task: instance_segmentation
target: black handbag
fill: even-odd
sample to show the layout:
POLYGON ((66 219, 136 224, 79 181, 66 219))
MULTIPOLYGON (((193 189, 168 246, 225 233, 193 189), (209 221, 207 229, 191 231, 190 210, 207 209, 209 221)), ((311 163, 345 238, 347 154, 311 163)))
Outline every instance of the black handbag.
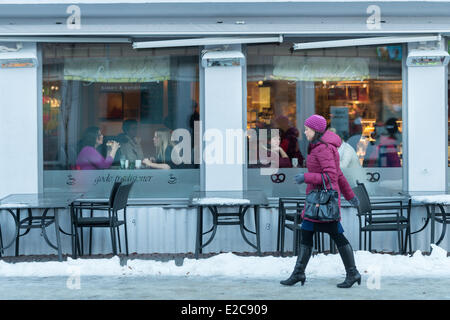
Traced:
POLYGON ((327 173, 325 173, 328 179, 330 185, 330 189, 327 189, 323 173, 321 175, 323 184, 323 188, 318 190, 317 189, 313 190, 307 194, 305 203, 304 214, 304 218, 326 222, 338 221, 340 217, 339 202, 339 195, 337 191, 332 188, 331 181, 327 173))

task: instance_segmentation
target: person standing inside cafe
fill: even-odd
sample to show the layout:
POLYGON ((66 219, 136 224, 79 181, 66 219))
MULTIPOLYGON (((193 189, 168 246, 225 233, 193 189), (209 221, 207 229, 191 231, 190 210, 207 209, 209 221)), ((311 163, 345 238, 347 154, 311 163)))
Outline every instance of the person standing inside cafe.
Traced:
MULTIPOLYGON (((309 143, 306 164, 308 172, 296 175, 294 179, 296 184, 307 183, 306 194, 315 189, 319 189, 322 185, 322 173, 326 178, 325 172, 329 176, 332 188, 338 192, 339 196, 339 210, 340 208, 340 198, 341 192, 352 205, 357 206, 359 202, 339 167, 339 154, 337 149, 341 144, 341 139, 335 133, 326 130, 327 126, 326 119, 319 115, 313 115, 305 120, 305 134, 309 143)), ((314 232, 327 232, 336 244, 340 255, 345 267, 346 275, 345 281, 337 285, 340 288, 349 288, 356 282, 361 283, 361 276, 356 267, 354 258, 353 249, 343 233, 344 231, 340 221, 326 222, 317 221, 304 218, 304 211, 302 214, 303 221, 301 227, 301 241, 299 253, 293 272, 289 278, 280 282, 282 285, 293 285, 299 281, 303 285, 306 279, 305 274, 305 270, 312 253, 313 241, 314 232)), ((325 178, 328 187, 330 182, 325 178)))

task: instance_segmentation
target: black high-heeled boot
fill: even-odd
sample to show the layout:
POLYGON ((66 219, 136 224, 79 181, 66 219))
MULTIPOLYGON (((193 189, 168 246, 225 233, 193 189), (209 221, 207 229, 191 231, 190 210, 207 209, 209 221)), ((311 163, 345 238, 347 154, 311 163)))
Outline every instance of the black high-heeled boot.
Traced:
POLYGON ((305 274, 305 269, 311 256, 312 252, 312 247, 311 247, 301 244, 300 247, 300 251, 293 271, 291 275, 288 279, 279 282, 281 283, 279 284, 291 286, 295 284, 300 281, 302 285, 303 286, 306 279, 305 274))
POLYGON ((361 283, 361 276, 356 267, 354 259, 354 254, 351 245, 347 243, 347 245, 337 248, 344 264, 346 272, 346 277, 343 283, 337 284, 337 287, 342 288, 350 288, 357 281, 359 286, 361 283))

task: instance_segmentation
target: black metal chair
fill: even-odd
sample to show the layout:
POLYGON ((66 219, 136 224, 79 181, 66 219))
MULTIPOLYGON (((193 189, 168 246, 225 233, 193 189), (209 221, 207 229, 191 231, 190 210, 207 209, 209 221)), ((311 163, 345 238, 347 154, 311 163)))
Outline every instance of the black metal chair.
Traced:
MULTIPOLYGON (((113 205, 115 195, 118 189, 122 182, 115 182, 110 192, 109 199, 106 201, 97 201, 93 202, 91 201, 87 202, 81 201, 75 202, 71 205, 76 211, 77 217, 83 218, 83 210, 86 209, 90 210, 90 217, 93 218, 94 210, 101 210, 105 211, 113 205)), ((77 244, 79 252, 80 250, 80 255, 84 255, 84 236, 83 227, 80 227, 80 231, 81 249, 78 242, 77 244)), ((93 254, 92 253, 92 237, 93 227, 89 227, 89 255, 93 254)))
POLYGON ((120 238, 119 227, 124 224, 126 251, 126 255, 128 255, 128 243, 126 219, 126 209, 129 193, 133 184, 122 185, 118 183, 114 185, 110 195, 110 199, 107 203, 103 202, 90 203, 87 205, 78 203, 73 205, 73 222, 75 241, 80 254, 83 255, 83 251, 80 250, 79 239, 77 229, 81 230, 85 227, 89 227, 91 232, 90 235, 89 251, 90 256, 92 252, 92 228, 100 227, 101 228, 110 227, 113 254, 117 255, 117 242, 118 241, 120 253, 122 251, 121 247, 120 238), (108 216, 94 217, 93 214, 94 211, 108 211, 108 216), (91 217, 83 217, 81 212, 86 209, 91 210, 91 217), (118 212, 123 210, 123 220, 119 220, 118 212), (80 215, 76 214, 79 209, 80 215), (117 241, 116 242, 116 230, 117 232, 117 241))
MULTIPOLYGON (((284 254, 285 236, 285 231, 287 229, 293 232, 293 248, 294 256, 298 254, 299 245, 301 240, 301 224, 302 222, 301 213, 304 207, 305 199, 303 198, 279 198, 279 215, 277 237, 277 250, 282 255, 284 254), (285 223, 290 222, 292 223, 285 223)), ((316 232, 314 236, 314 248, 319 252, 323 252, 325 249, 325 242, 324 233, 320 233, 316 232)), ((334 242, 330 239, 330 250, 332 253, 336 253, 334 242)))
POLYGON ((294 255, 297 254, 300 241, 301 233, 300 231, 302 219, 301 217, 301 213, 304 206, 304 199, 298 198, 279 198, 279 209, 277 239, 277 250, 283 255, 284 251, 285 235, 285 229, 291 230, 293 233, 293 247, 294 255), (287 221, 293 222, 291 223, 286 223, 287 221))
POLYGON ((359 223, 359 248, 361 251, 362 243, 362 233, 364 233, 364 250, 367 250, 367 232, 369 235, 369 251, 372 251, 372 232, 386 232, 390 231, 398 233, 399 252, 405 253, 406 249, 406 243, 403 246, 403 232, 406 231, 405 242, 409 237, 410 252, 411 250, 410 217, 410 207, 400 200, 396 200, 376 202, 371 202, 369 195, 363 183, 357 182, 357 186, 352 189, 360 202, 359 206, 357 207, 359 223), (403 216, 403 210, 408 210, 408 214, 407 217, 403 216))

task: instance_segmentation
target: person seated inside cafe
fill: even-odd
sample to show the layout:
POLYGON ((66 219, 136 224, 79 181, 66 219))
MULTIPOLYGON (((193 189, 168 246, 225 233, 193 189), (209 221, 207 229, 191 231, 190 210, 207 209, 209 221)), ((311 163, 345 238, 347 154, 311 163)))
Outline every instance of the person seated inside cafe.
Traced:
POLYGON ((137 120, 133 119, 128 119, 123 122, 122 127, 123 132, 117 136, 117 140, 120 144, 120 148, 118 154, 117 152, 116 158, 129 160, 131 164, 138 160, 144 160, 144 155, 141 143, 141 139, 138 135, 138 124, 137 120))
POLYGON ((401 140, 399 139, 397 120, 396 118, 390 118, 383 124, 375 126, 375 129, 373 133, 374 142, 368 144, 368 148, 366 150, 366 155, 364 161, 366 167, 401 167, 401 162, 398 153, 398 148, 401 140))
POLYGON ((171 131, 166 128, 156 129, 153 139, 153 143, 155 147, 156 151, 156 157, 145 158, 142 162, 146 167, 156 169, 170 169, 174 167, 174 164, 172 160, 172 154, 173 146, 171 142, 171 131))
POLYGON ((283 115, 279 115, 275 120, 275 128, 279 129, 280 139, 281 139, 280 144, 281 148, 285 151, 291 161, 296 158, 299 165, 297 166, 302 167, 303 165, 303 161, 304 159, 299 147, 298 140, 299 135, 299 131, 296 127, 291 125, 289 118, 283 115))
MULTIPOLYGON (((277 136, 276 134, 272 135, 272 130, 267 130, 268 146, 267 148, 264 144, 260 144, 260 147, 267 152, 267 159, 274 160, 278 162, 278 168, 288 168, 292 167, 291 160, 288 155, 281 146, 281 138, 279 134, 277 136)), ((266 165, 262 164, 263 167, 268 166, 273 166, 272 162, 266 165)), ((259 153, 258 156, 259 158, 259 153)))
POLYGON ((117 141, 111 140, 106 143, 107 147, 107 152, 106 157, 103 157, 97 148, 103 144, 103 135, 101 131, 98 127, 89 127, 84 133, 80 144, 81 150, 78 155, 76 162, 76 167, 82 170, 86 170, 107 169, 111 167, 114 158, 120 145, 117 141))

